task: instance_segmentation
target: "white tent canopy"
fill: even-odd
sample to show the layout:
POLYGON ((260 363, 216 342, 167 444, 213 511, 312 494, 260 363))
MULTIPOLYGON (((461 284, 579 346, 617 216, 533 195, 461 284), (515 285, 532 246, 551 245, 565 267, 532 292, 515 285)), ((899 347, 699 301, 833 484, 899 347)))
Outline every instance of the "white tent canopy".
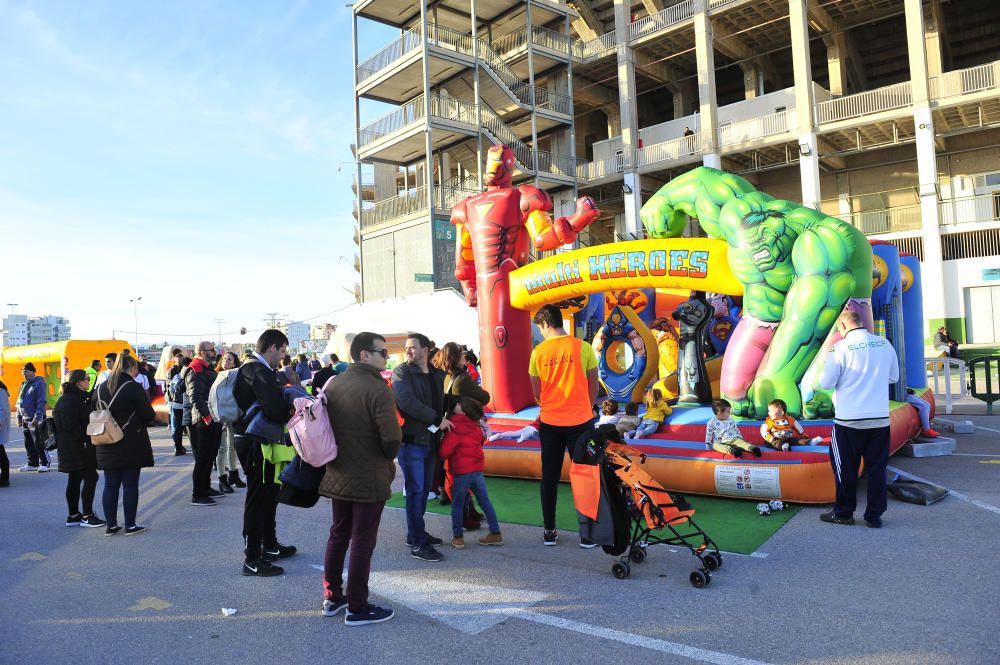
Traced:
POLYGON ((337 324, 337 330, 331 337, 323 353, 329 354, 336 353, 342 360, 348 360, 350 343, 356 334, 363 331, 375 332, 389 337, 415 332, 423 333, 440 347, 447 342, 456 342, 479 352, 479 339, 478 309, 470 308, 463 297, 451 289, 384 300, 366 302, 350 306, 338 312, 331 322, 337 324))

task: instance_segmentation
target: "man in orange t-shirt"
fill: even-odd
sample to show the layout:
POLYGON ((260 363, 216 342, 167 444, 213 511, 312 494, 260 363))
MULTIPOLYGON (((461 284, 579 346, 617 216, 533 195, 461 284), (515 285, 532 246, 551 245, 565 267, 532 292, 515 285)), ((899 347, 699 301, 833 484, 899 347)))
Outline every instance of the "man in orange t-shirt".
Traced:
MULTIPOLYGON (((558 307, 544 304, 535 315, 533 320, 545 339, 532 352, 529 365, 530 380, 536 400, 540 406, 539 436, 541 448, 541 502, 544 526, 543 545, 556 546, 559 534, 555 527, 555 517, 558 484, 561 475, 565 452, 570 452, 581 434, 593 428, 593 406, 598 390, 597 358, 591 346, 580 340, 568 335, 562 326, 562 315, 558 307)), ((581 538, 581 547, 592 548, 596 544, 581 538)))

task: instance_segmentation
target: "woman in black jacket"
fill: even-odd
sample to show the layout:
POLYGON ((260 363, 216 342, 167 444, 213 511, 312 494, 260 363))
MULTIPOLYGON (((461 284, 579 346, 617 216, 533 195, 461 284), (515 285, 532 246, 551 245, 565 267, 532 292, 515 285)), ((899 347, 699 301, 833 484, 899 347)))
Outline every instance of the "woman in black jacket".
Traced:
POLYGON ((105 472, 105 483, 103 495, 103 506, 108 523, 105 535, 114 535, 123 529, 117 523, 119 489, 122 488, 126 535, 141 533, 146 527, 136 524, 140 468, 154 466, 151 443, 146 427, 155 421, 155 414, 145 390, 133 378, 139 374, 138 365, 134 357, 120 354, 108 379, 100 384, 94 392, 94 407, 99 408, 98 401, 110 410, 112 416, 123 432, 123 439, 116 443, 96 446, 97 467, 105 472))
POLYGON ((107 523, 93 512, 93 503, 98 477, 96 455, 87 435, 86 430, 91 410, 88 401, 89 377, 84 369, 71 370, 68 382, 62 384, 62 395, 54 406, 53 417, 56 426, 59 464, 58 471, 68 474, 66 493, 68 512, 66 526, 102 527, 107 523), (80 513, 81 485, 83 509, 80 513))

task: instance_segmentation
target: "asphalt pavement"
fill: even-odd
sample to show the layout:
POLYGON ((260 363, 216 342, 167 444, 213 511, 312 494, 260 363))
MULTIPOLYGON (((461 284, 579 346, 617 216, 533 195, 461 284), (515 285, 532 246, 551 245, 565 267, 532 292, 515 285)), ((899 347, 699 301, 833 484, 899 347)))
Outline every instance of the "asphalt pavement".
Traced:
MULTIPOLYGON (((823 524, 817 519, 824 507, 807 507, 751 556, 730 554, 707 588, 695 589, 687 580, 697 561, 685 550, 657 546, 625 581, 611 576, 612 556, 578 548, 575 534, 563 533, 558 547, 542 547, 539 528, 503 524, 505 546, 486 549, 469 542, 462 552, 443 547, 444 562, 432 564, 414 560, 404 545, 405 517, 401 510, 386 509, 373 562, 371 602, 395 608, 397 617, 384 624, 353 628, 321 615, 323 553, 330 522, 329 503, 323 499, 313 510, 278 507, 279 539, 300 548, 280 578, 259 579, 240 576, 243 490, 206 509, 189 505, 192 457, 174 457, 165 428, 152 429, 156 467, 142 471, 138 521, 150 528, 143 535, 105 537, 103 529, 65 528, 64 473, 17 473, 26 456, 16 428, 7 449, 13 466, 11 486, 0 491, 0 664, 268 663, 655 663, 746 665, 753 663, 828 665, 999 664, 1000 572, 1000 417, 961 416, 976 422, 975 434, 956 434, 957 454, 942 458, 891 458, 891 467, 954 490, 944 501, 925 507, 890 500, 883 530, 823 524)), ((429 531, 448 540, 448 518, 428 514, 429 531)), ((748 503, 747 519, 762 519, 748 503)))

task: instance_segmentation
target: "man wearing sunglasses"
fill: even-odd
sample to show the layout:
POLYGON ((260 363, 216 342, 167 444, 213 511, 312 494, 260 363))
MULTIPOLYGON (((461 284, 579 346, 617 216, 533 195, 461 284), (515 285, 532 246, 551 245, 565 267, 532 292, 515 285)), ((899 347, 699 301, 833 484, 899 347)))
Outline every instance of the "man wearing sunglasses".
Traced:
POLYGON ((387 354, 385 339, 376 333, 362 331, 352 341, 350 352, 353 362, 346 371, 330 381, 326 389, 327 409, 338 448, 337 457, 327 465, 319 492, 331 499, 333 520, 324 561, 324 597, 322 614, 331 618, 346 607, 345 625, 358 626, 382 622, 392 618, 393 610, 368 604, 368 582, 371 558, 375 546, 384 504, 391 495, 390 485, 395 475, 394 459, 399 452, 402 436, 392 393, 381 375, 386 365, 387 354), (348 547, 351 551, 345 595, 342 573, 348 547))

